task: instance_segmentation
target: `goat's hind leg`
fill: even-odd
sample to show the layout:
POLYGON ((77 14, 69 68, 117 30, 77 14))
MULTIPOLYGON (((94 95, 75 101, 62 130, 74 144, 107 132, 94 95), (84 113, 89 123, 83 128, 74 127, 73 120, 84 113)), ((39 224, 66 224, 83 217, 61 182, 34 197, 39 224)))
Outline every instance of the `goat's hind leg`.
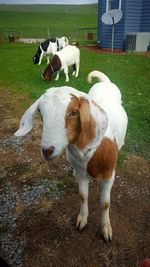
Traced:
POLYGON ((72 65, 73 69, 72 75, 75 76, 76 72, 76 64, 74 64, 72 65))
POLYGON ((110 196, 111 190, 114 180, 115 175, 115 171, 114 171, 111 178, 102 180, 101 183, 101 196, 100 200, 101 208, 102 211, 101 220, 102 234, 106 242, 107 241, 112 240, 112 230, 110 222, 109 212, 110 204, 110 196))
POLYGON ((81 230, 86 226, 88 217, 88 195, 89 183, 89 179, 87 178, 83 178, 79 179, 76 180, 78 180, 79 188, 79 193, 81 201, 81 205, 79 214, 77 218, 77 227, 80 231, 81 230))
POLYGON ((78 77, 79 71, 79 69, 80 65, 79 67, 80 62, 76 62, 75 66, 76 64, 76 68, 75 77, 78 77))

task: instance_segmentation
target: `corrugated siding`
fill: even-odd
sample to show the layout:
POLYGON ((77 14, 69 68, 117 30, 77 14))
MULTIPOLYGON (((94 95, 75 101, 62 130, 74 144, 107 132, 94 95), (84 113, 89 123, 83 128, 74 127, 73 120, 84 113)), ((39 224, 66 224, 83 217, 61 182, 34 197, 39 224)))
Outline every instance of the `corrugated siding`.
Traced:
POLYGON ((97 39, 98 44, 100 42, 100 38, 101 32, 100 33, 101 29, 101 21, 102 7, 102 1, 100 0, 98 0, 98 24, 97 27, 98 25, 97 39))
POLYGON ((150 32, 150 0, 143 0, 143 7, 142 14, 141 27, 141 31, 144 32, 150 32))
POLYGON ((125 14, 125 33, 124 31, 125 35, 129 32, 140 32, 141 28, 142 9, 143 4, 143 0, 128 0, 126 1, 125 14))
POLYGON ((99 0, 98 3, 98 32, 97 41, 100 42, 102 41, 102 36, 103 36, 102 32, 103 30, 101 18, 102 14, 104 13, 106 8, 105 5, 105 1, 101 0, 99 0))
MULTIPOLYGON (((127 32, 150 32, 150 0, 122 0, 122 8, 123 16, 119 23, 118 22, 115 26, 115 33, 114 48, 124 49, 124 44, 127 32)), ((101 17, 106 11, 106 0, 99 0, 99 4, 98 23, 98 41, 100 42, 100 46, 103 48, 111 48, 111 46, 112 40, 111 42, 112 34, 112 26, 106 25, 101 21, 101 17)))
MULTIPOLYGON (((98 22, 98 41, 100 41, 100 46, 104 48, 111 48, 112 44, 112 26, 102 23, 101 19, 102 15, 106 12, 106 0, 99 0, 99 5, 98 22)), ((115 26, 115 30, 114 45, 114 49, 123 49, 124 43, 123 38, 124 40, 124 13, 123 11, 123 16, 121 20, 115 26)), ((124 0, 122 0, 122 12, 124 9, 124 0)))

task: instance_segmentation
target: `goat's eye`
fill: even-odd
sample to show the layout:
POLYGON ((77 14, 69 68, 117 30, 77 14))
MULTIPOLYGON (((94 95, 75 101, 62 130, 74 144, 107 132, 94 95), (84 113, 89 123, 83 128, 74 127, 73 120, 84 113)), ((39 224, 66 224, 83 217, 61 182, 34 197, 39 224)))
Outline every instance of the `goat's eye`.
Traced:
POLYGON ((72 110, 71 114, 70 115, 74 117, 78 115, 78 110, 72 110))

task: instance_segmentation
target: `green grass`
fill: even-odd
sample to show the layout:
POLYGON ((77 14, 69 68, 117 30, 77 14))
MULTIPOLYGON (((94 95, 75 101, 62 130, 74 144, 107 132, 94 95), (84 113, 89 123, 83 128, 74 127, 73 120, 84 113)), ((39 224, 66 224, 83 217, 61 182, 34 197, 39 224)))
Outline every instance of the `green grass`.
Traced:
POLYGON ((41 77, 41 73, 44 69, 46 65, 46 60, 39 66, 32 64, 32 57, 37 49, 37 45, 32 45, 13 43, 2 43, 0 46, 0 88, 12 88, 14 93, 21 92, 34 100, 44 93, 47 88, 54 86, 59 86, 67 84, 67 85, 72 86, 82 91, 88 92, 91 85, 86 82, 87 75, 90 71, 95 69, 100 70, 107 74, 113 82, 115 82, 119 87, 122 93, 124 106, 127 111, 129 118, 128 130, 126 140, 126 144, 124 147, 124 153, 135 153, 141 155, 150 160, 150 85, 149 81, 150 65, 150 57, 136 54, 100 54, 90 51, 85 48, 81 48, 81 60, 80 73, 78 78, 72 77, 70 74, 70 82, 66 84, 63 72, 62 72, 58 81, 53 80, 48 84, 43 81, 41 77))
MULTIPOLYGON (((65 35, 72 40, 77 38, 77 30, 78 26, 83 27, 97 27, 97 17, 98 9, 96 4, 94 5, 0 5, 0 30, 1 34, 6 35, 10 33, 18 34, 13 32, 13 30, 21 31, 22 37, 40 37, 47 38, 48 30, 49 28, 49 34, 54 37, 57 36, 61 36, 65 35)), ((83 31, 81 38, 85 34, 83 31)))

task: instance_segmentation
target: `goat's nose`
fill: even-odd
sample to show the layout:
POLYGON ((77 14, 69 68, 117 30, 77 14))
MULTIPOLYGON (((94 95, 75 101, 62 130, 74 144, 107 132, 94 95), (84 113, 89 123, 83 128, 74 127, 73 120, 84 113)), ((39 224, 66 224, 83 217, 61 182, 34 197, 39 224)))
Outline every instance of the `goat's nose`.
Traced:
POLYGON ((42 148, 42 152, 45 158, 45 159, 49 159, 49 158, 52 154, 54 151, 54 147, 52 146, 46 149, 44 148, 42 148))

